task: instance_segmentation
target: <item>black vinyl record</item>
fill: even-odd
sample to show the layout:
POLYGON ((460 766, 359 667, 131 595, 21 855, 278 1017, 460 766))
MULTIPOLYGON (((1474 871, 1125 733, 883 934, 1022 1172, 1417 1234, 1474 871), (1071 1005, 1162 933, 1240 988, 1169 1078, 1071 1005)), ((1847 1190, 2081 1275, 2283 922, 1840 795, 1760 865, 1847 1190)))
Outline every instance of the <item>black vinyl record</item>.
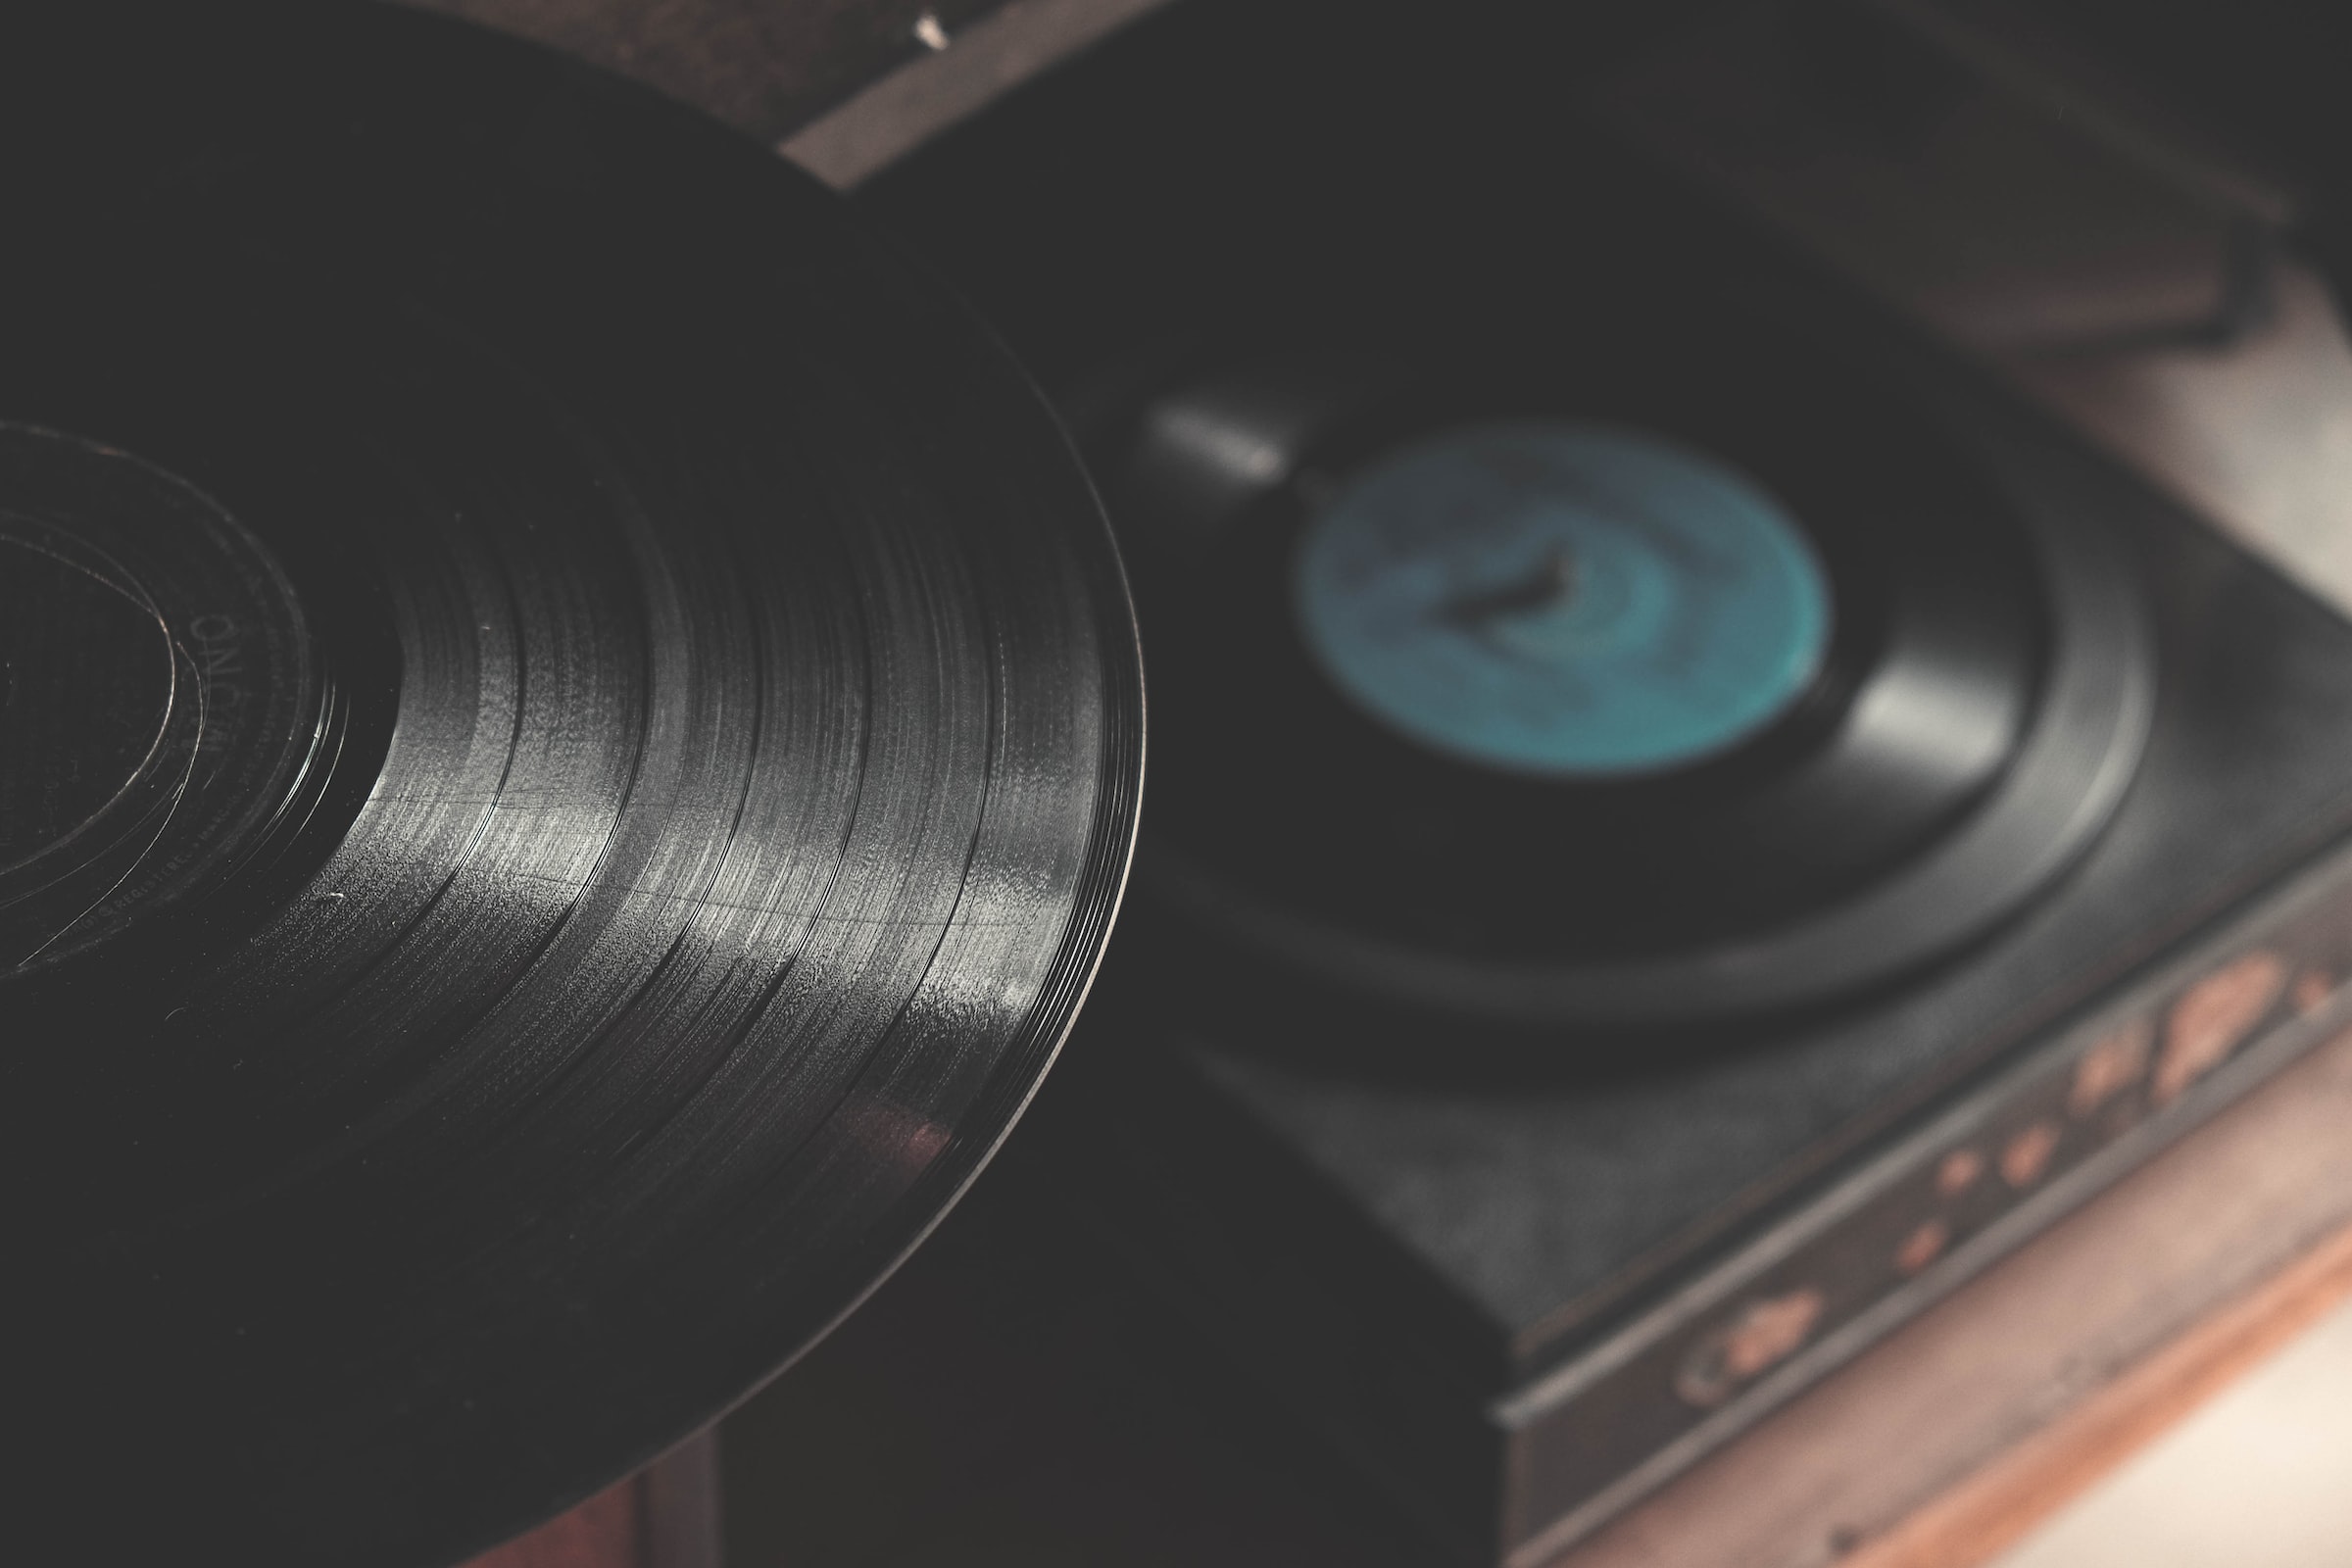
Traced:
POLYGON ((1450 1020, 1405 1057, 1587 1063, 1626 1039, 1696 1036, 1839 999, 1913 971, 2021 909, 2095 839, 2135 772, 2153 702, 2146 614, 2129 559, 2101 528, 2008 487, 1903 388, 1790 330, 1695 297, 1642 310, 1596 288, 1591 310, 1526 307, 1500 331, 1400 353, 1395 317, 1304 346, 1216 345, 1145 396, 1102 453, 1152 647, 1164 757, 1142 886, 1178 923, 1164 937, 1273 971, 1270 1003, 1305 986, 1296 1015, 1261 1004, 1260 1031, 1296 1051, 1327 1038, 1350 1061, 1378 1060, 1384 1022, 1450 1020))
POLYGON ((0 27, 0 1199, 9 1238, 5 1542, 26 1562, 452 1563, 587 1495, 711 1419, 846 1313, 938 1219, 1009 1129, 1056 1051, 1091 978, 1124 880, 1141 777, 1141 677, 1119 567, 1079 463, 1016 366, 946 293, 859 236, 830 193, 698 117, 528 47, 389 7, 246 5, 91 7, 0 27))

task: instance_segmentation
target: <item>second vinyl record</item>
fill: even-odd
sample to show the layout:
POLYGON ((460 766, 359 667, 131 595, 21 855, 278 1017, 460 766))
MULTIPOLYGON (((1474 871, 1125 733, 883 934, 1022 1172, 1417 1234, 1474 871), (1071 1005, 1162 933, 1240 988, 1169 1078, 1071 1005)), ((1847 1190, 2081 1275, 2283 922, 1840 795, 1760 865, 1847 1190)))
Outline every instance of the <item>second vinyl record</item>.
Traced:
POLYGON ((1391 318, 1330 326, 1320 345, 1217 345, 1142 401, 1104 455, 1156 659, 1167 759, 1145 884, 1199 938, 1310 987, 1324 1007, 1358 1000, 1510 1031, 1584 1030, 1541 1054, 1577 1058, 1612 1030, 1687 1033, 1825 1003, 1920 967, 2026 906, 2097 836, 2136 769, 2154 690, 2141 592, 2114 540, 2010 487, 1913 394, 1794 334, 1696 297, 1673 312, 1526 313, 1516 338, 1457 332, 1434 350, 1391 318))

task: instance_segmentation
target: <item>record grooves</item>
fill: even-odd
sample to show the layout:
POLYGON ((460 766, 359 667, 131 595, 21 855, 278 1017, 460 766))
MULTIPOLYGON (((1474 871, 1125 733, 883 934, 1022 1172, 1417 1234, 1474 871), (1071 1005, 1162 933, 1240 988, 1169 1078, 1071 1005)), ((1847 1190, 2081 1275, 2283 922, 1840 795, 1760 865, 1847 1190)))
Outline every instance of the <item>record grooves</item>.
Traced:
POLYGON ((290 583, 266 550, 209 498, 131 457, 34 426, 0 425, 0 549, 5 549, 10 689, 0 711, 0 743, 23 761, 8 773, 0 812, 10 837, 0 892, 8 969, 25 973, 120 934, 137 915, 188 899, 299 828, 340 744, 343 708, 322 669, 290 583))
POLYGON ((19 241, 0 262, 14 309, 0 316, 0 487, 16 617, 0 734, 33 736, 4 762, 5 1172, 20 1273, 10 1408, 40 1450, 10 1479, 11 1527, 56 1561, 135 1559, 219 1541, 250 1564, 451 1562, 585 1495, 708 1421, 848 1311, 945 1210, 1018 1116, 1082 1000, 1124 882, 1142 764, 1140 672, 1119 566, 1075 456, 1015 366, 946 294, 862 238, 813 183, 682 111, 514 43, 385 8, 108 8, 88 25, 12 24, 0 112, 19 241))

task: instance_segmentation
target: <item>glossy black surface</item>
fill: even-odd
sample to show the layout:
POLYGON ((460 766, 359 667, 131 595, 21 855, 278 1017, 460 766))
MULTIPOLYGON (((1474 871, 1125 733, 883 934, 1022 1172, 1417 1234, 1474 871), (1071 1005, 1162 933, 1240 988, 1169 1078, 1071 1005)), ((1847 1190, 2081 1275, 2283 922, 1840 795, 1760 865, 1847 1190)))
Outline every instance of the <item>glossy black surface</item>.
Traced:
MULTIPOLYGON (((348 721, 304 793, 276 774, 234 797, 293 832, 165 901, 130 899, 119 932, 0 980, 0 1213, 11 1238, 4 1411, 9 1549, 32 1562, 448 1563, 561 1509, 704 1423, 829 1327, 913 1245, 994 1150, 1047 1067, 1086 989, 1122 884, 1141 772, 1140 673, 1117 564, 1078 463, 1018 369, 945 293, 858 236, 835 200, 754 145, 545 54, 388 7, 122 6, 0 24, 0 420, 117 450, 213 506, 283 569, 287 653, 258 694, 306 712, 328 666, 348 721)), ((8 713, 61 729, 72 693, 102 699, 91 777, 124 771, 140 725, 170 731, 158 661, 177 657, 216 701, 230 672, 204 658, 204 572, 162 558, 129 573, 167 607, 138 636, 66 606, 51 630, 122 664, 59 674, 12 650, 8 713)), ((0 503, 89 545, 131 523, 79 478, 35 496, 0 464, 0 503)), ((9 836, 54 846, 84 807, 45 784, 49 745, 7 758, 9 836)))

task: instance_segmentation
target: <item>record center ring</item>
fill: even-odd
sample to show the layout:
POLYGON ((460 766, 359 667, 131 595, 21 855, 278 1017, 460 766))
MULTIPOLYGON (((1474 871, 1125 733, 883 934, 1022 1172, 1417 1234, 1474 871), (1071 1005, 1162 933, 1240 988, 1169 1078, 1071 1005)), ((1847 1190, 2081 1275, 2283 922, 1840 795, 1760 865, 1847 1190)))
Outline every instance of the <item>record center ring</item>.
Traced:
POLYGON ((67 957, 163 906, 185 902, 257 849, 306 784, 316 784, 332 726, 328 687, 292 584, 268 550, 209 494, 128 453, 46 428, 0 419, 0 978, 67 957))
POLYGON ((1736 469, 1689 448, 1621 427, 1560 420, 1480 424, 1408 444, 1361 472, 1308 525, 1294 568, 1294 608, 1314 660, 1350 701, 1404 736, 1465 761, 1551 778, 1637 776, 1695 763, 1739 746, 1780 717, 1810 688, 1828 652, 1834 614, 1827 574, 1806 535, 1776 500, 1736 469))

